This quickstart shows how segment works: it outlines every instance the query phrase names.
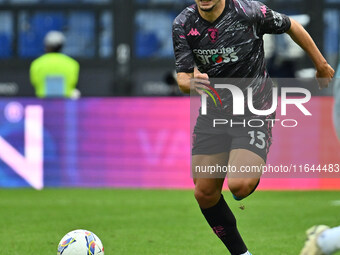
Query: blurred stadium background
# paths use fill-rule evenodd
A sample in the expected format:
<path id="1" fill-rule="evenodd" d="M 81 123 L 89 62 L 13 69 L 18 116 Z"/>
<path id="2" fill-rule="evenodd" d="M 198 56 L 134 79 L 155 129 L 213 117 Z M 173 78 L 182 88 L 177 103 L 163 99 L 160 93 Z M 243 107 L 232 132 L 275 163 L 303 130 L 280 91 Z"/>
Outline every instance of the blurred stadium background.
<path id="1" fill-rule="evenodd" d="M 79 88 L 83 96 L 130 96 L 171 95 L 175 93 L 168 85 L 172 85 L 171 76 L 174 66 L 171 36 L 171 29 L 172 21 L 183 8 L 194 1 L 191 0 L 13 0 L 0 0 L 0 95 L 7 96 L 33 96 L 33 90 L 30 85 L 28 77 L 28 69 L 31 61 L 43 53 L 43 46 L 42 39 L 49 30 L 59 30 L 65 33 L 67 41 L 63 51 L 80 61 L 81 69 Z M 267 0 L 265 3 L 274 9 L 292 15 L 304 15 L 298 20 L 304 24 L 331 64 L 335 66 L 338 58 L 339 44 L 339 13 L 340 3 L 336 0 L 277 0 L 273 1 Z M 311 67 L 311 63 L 295 48 L 289 47 L 286 40 L 278 39 L 273 46 L 273 40 L 268 40 L 267 50 L 272 76 L 278 77 L 293 77 L 296 72 Z"/>
<path id="2" fill-rule="evenodd" d="M 60 238 L 72 228 L 89 228 L 97 233 L 112 254 L 203 254 L 196 241 L 200 238 L 206 240 L 204 247 L 218 253 L 224 248 L 214 238 L 201 218 L 191 193 L 187 191 L 140 191 L 135 188 L 154 189 L 189 189 L 193 187 L 190 175 L 190 99 L 180 94 L 173 78 L 174 62 L 171 34 L 172 21 L 183 8 L 194 1 L 187 0 L 0 0 L 0 188 L 0 214 L 3 225 L 0 243 L 10 243 L 15 250 L 4 254 L 52 254 Z M 340 192 L 320 192 L 320 190 L 340 190 L 340 179 L 313 178 L 305 179 L 264 179 L 258 189 L 266 190 L 247 202 L 249 207 L 255 210 L 235 213 L 244 220 L 240 228 L 247 232 L 246 237 L 254 248 L 258 245 L 259 254 L 269 254 L 275 246 L 278 254 L 297 254 L 304 239 L 303 231 L 313 223 L 340 225 L 339 206 Z M 327 164 L 340 162 L 340 145 L 336 137 L 332 121 L 333 93 L 332 88 L 322 91 L 311 87 L 313 98 L 310 106 L 313 110 L 313 118 L 301 118 L 302 126 L 295 131 L 274 127 L 274 141 L 268 159 L 271 164 Z M 80 62 L 80 76 L 78 87 L 82 96 L 77 100 L 50 99 L 40 100 L 34 98 L 34 91 L 29 81 L 29 67 L 32 60 L 44 53 L 43 38 L 49 30 L 60 30 L 67 36 L 64 52 Z M 308 30 L 331 65 L 336 69 L 339 59 L 340 35 L 340 0 L 269 0 L 263 2 L 273 9 L 296 17 Z M 266 38 L 266 53 L 270 74 L 275 77 L 312 77 L 314 72 L 307 56 L 284 37 L 271 36 Z M 133 189 L 123 191 L 63 189 L 75 187 L 90 188 L 122 188 Z M 315 190 L 314 193 L 276 193 L 271 190 Z M 269 225 L 255 224 L 256 229 L 245 230 L 260 217 L 265 217 Z M 48 188 L 40 193 L 16 188 Z M 49 240 L 40 250 L 34 243 L 40 243 L 43 237 Z M 259 245 L 254 235 L 258 231 L 264 234 Z M 273 226 L 286 230 L 274 238 L 277 230 Z M 299 204 L 301 213 L 291 211 Z M 278 212 L 282 222 L 274 216 Z M 164 217 L 169 222 L 162 226 Z M 291 115 L 300 118 L 297 111 Z M 231 202 L 236 210 L 239 204 Z M 53 223 L 43 225 L 40 221 Z M 186 230 L 178 234 L 180 228 Z M 193 232 L 199 235 L 190 237 Z M 129 240 L 135 240 L 131 246 Z"/>

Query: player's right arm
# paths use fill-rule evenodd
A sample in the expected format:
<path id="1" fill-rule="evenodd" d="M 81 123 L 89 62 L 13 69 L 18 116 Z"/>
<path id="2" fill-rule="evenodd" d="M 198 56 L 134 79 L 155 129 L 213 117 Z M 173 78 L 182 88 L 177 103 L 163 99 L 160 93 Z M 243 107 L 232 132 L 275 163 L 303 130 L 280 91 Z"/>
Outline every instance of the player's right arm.
<path id="1" fill-rule="evenodd" d="M 187 36 L 188 32 L 185 31 L 185 26 L 186 16 L 183 14 L 181 14 L 173 21 L 172 34 L 174 51 L 176 62 L 177 82 L 180 89 L 183 93 L 189 94 L 191 90 L 195 90 L 200 93 L 203 91 L 197 89 L 197 87 L 204 87 L 204 84 L 209 85 L 209 78 L 207 74 L 199 72 L 197 68 L 195 68 L 195 62 L 193 52 L 189 44 Z"/>
<path id="2" fill-rule="evenodd" d="M 194 79 L 194 73 L 190 73 L 180 72 L 178 73 L 177 74 L 177 83 L 181 92 L 186 93 L 190 93 L 191 81 L 193 77 Z"/>
<path id="3" fill-rule="evenodd" d="M 202 79 L 206 81 L 208 80 L 208 74 L 201 74 L 195 67 L 194 55 L 190 46 L 187 39 L 187 34 L 185 30 L 185 26 L 184 24 L 186 19 L 185 15 L 180 14 L 175 20 L 173 24 L 172 31 L 172 35 L 174 51 L 176 62 L 177 82 L 180 89 L 183 93 L 189 93 L 193 87 L 193 78 Z"/>
<path id="4" fill-rule="evenodd" d="M 197 92 L 196 88 L 198 87 L 202 87 L 205 85 L 203 84 L 209 85 L 209 78 L 207 74 L 199 72 L 197 68 L 196 69 L 195 67 L 194 72 L 190 73 L 181 72 L 177 73 L 177 82 L 181 92 L 189 94 L 191 90 L 195 89 Z"/>

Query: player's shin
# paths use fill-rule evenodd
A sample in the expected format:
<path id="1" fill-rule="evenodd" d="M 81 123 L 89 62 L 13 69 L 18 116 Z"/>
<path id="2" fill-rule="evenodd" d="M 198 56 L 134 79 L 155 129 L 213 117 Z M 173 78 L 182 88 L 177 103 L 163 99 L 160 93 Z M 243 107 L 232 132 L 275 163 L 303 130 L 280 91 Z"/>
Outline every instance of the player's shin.
<path id="1" fill-rule="evenodd" d="M 222 194 L 221 197 L 217 204 L 212 207 L 205 209 L 201 209 L 202 212 L 207 221 L 214 232 L 221 240 L 225 245 L 228 249 L 231 254 L 234 255 L 251 254 L 247 250 L 245 243 L 243 241 L 241 236 L 238 231 L 235 218 L 232 212 L 225 201 Z"/>

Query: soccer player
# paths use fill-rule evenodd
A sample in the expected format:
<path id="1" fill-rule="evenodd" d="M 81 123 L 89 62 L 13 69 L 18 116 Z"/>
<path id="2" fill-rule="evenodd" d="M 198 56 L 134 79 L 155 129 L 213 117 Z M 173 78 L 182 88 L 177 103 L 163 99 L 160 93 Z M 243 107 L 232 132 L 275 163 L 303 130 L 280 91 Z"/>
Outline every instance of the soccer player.
<path id="1" fill-rule="evenodd" d="M 243 0 L 195 0 L 196 4 L 186 8 L 175 18 L 173 25 L 173 41 L 176 61 L 177 81 L 182 92 L 187 93 L 198 88 L 190 83 L 195 79 L 197 84 L 209 85 L 209 78 L 255 78 L 256 80 L 251 86 L 253 90 L 255 109 L 268 109 L 271 105 L 272 86 L 270 82 L 264 82 L 268 76 L 265 65 L 263 43 L 262 37 L 266 33 L 288 33 L 295 42 L 305 50 L 315 65 L 317 78 L 324 78 L 319 83 L 320 88 L 327 87 L 334 74 L 334 70 L 328 64 L 309 35 L 300 24 L 286 16 L 270 9 L 260 2 Z M 215 165 L 223 166 L 227 165 L 239 169 L 243 166 L 257 166 L 261 168 L 265 163 L 271 140 L 271 127 L 264 126 L 250 130 L 246 128 L 231 128 L 215 133 L 211 128 L 207 127 L 209 116 L 200 114 L 197 120 L 193 136 L 192 161 L 192 172 L 196 166 L 207 167 Z M 224 178 L 194 178 L 195 188 L 195 197 L 205 218 L 215 233 L 224 244 L 232 255 L 250 254 L 237 228 L 235 217 L 221 194 Z M 228 186 L 235 199 L 240 200 L 246 197 L 254 191 L 258 185 L 261 173 L 256 176 L 241 176 L 228 173 Z M 230 94 L 221 94 L 221 100 L 225 106 L 231 101 Z M 244 117 L 248 120 L 256 116 L 249 115 Z M 244 92 L 247 86 L 240 87 Z"/>
<path id="2" fill-rule="evenodd" d="M 303 248 L 300 255 L 331 255 L 340 250 L 340 226 L 332 228 L 324 225 L 317 225 L 312 227 L 306 231 L 307 239 Z"/>

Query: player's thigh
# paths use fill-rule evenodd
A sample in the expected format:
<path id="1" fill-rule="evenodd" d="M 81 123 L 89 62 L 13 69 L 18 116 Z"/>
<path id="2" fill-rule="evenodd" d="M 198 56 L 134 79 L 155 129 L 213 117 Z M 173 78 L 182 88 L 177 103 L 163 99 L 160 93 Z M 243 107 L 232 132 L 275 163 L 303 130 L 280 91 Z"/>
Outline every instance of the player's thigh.
<path id="1" fill-rule="evenodd" d="M 231 192 L 236 196 L 242 198 L 246 197 L 253 192 L 255 188 L 258 184 L 262 173 L 262 168 L 265 163 L 263 158 L 253 152 L 246 149 L 235 149 L 230 152 L 230 157 L 229 161 L 230 167 L 237 171 L 235 172 L 232 171 L 228 172 L 228 186 Z"/>
<path id="2" fill-rule="evenodd" d="M 194 134 L 191 163 L 192 175 L 195 185 L 195 196 L 202 209 L 203 208 L 207 208 L 217 203 L 220 196 L 226 174 L 226 169 L 228 162 L 228 157 L 230 148 L 231 138 L 225 134 L 218 134 L 200 133 L 198 132 Z"/>
<path id="3" fill-rule="evenodd" d="M 253 179 L 257 180 L 261 177 L 262 173 L 262 169 L 265 164 L 264 159 L 259 155 L 254 152 L 247 149 L 232 149 L 229 155 L 229 165 L 232 170 L 228 172 L 228 179 L 240 178 Z"/>
<path id="4" fill-rule="evenodd" d="M 215 179 L 225 178 L 226 173 L 226 169 L 228 162 L 228 156 L 230 149 L 231 141 L 231 137 L 226 134 L 216 134 L 202 133 L 198 132 L 194 134 L 193 139 L 192 156 L 191 163 L 192 177 L 195 179 L 204 179 L 208 178 Z"/>
<path id="5" fill-rule="evenodd" d="M 228 173 L 228 185 L 231 191 L 243 190 L 241 193 L 246 194 L 249 190 L 249 192 L 257 185 L 262 174 L 262 168 L 265 164 L 271 143 L 272 135 L 270 127 L 266 126 L 255 128 L 247 128 L 238 132 L 233 138 L 231 144 L 231 150 L 229 156 L 230 171 Z"/>
<path id="6" fill-rule="evenodd" d="M 195 189 L 194 194 L 197 201 L 201 208 L 209 208 L 215 205 L 220 199 L 224 181 L 225 175 L 218 174 L 206 172 L 201 173 L 193 174 Z M 202 170 L 205 167 L 209 167 L 213 165 L 226 165 L 228 160 L 228 152 L 223 152 L 215 154 L 207 155 L 192 155 L 192 167 L 194 170 L 196 166 L 200 166 Z"/>
<path id="7" fill-rule="evenodd" d="M 216 166 L 220 166 L 222 167 L 227 166 L 228 162 L 229 154 L 226 152 L 222 152 L 220 153 L 204 155 L 203 154 L 197 155 L 192 155 L 192 174 L 194 182 L 196 189 L 206 190 L 210 189 L 214 189 L 221 190 L 223 186 L 224 179 L 227 173 L 223 172 L 217 172 Z"/>

